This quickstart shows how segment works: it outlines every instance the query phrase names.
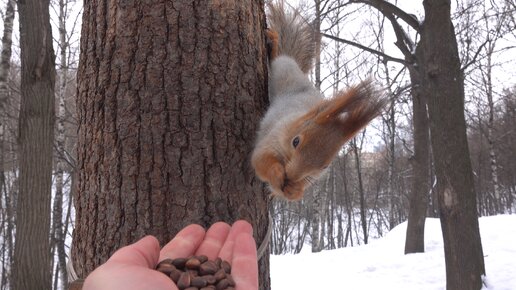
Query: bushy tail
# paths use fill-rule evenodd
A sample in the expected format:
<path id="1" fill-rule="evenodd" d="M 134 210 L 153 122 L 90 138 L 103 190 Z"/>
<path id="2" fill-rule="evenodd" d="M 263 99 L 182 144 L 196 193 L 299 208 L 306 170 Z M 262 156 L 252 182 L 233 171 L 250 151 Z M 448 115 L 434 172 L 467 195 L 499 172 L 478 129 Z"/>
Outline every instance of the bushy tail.
<path id="1" fill-rule="evenodd" d="M 306 73 L 311 69 L 313 60 L 315 56 L 315 34 L 312 28 L 309 24 L 300 14 L 296 9 L 288 9 L 285 5 L 283 0 L 275 0 L 275 3 L 269 2 L 268 5 L 268 20 L 271 29 L 278 33 L 279 38 L 278 49 L 278 55 L 287 55 L 295 59 L 297 63 L 303 72 Z"/>

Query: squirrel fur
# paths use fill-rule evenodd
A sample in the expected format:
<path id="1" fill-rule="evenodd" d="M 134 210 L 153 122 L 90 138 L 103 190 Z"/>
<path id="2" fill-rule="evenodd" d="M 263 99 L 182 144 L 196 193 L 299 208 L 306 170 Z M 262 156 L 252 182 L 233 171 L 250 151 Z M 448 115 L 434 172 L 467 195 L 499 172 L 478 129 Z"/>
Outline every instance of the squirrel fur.
<path id="1" fill-rule="evenodd" d="M 297 11 L 287 13 L 282 2 L 270 4 L 268 17 L 271 28 L 266 31 L 271 47 L 270 52 L 269 93 L 270 105 L 260 124 L 251 158 L 251 162 L 257 176 L 263 181 L 268 183 L 273 194 L 281 196 L 289 200 L 297 200 L 303 197 L 304 190 L 316 180 L 329 165 L 344 144 L 356 134 L 374 118 L 379 115 L 387 100 L 384 94 L 373 86 L 371 81 L 364 81 L 355 86 L 340 92 L 330 99 L 325 99 L 309 80 L 307 74 L 311 68 L 315 54 L 313 29 L 305 22 Z"/>

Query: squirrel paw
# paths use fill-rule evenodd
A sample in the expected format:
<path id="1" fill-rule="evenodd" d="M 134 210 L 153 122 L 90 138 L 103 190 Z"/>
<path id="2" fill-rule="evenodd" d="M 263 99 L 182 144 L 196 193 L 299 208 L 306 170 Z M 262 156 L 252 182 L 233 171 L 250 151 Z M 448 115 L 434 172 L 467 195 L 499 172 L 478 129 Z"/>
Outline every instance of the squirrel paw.
<path id="1" fill-rule="evenodd" d="M 267 41 L 267 45 L 269 57 L 270 61 L 271 60 L 275 59 L 279 54 L 279 36 L 278 32 L 272 29 L 267 29 L 266 31 Z"/>

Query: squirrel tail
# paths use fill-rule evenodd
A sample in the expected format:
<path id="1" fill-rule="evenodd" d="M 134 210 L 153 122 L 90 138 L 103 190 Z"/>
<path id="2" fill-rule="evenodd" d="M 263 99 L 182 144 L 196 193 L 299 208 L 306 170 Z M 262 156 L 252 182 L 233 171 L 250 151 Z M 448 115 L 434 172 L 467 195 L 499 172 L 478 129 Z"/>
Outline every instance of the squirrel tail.
<path id="1" fill-rule="evenodd" d="M 293 57 L 301 69 L 304 73 L 308 73 L 312 67 L 312 63 L 315 56 L 315 34 L 313 29 L 297 10 L 293 9 L 286 9 L 285 4 L 283 0 L 274 0 L 275 3 L 269 2 L 268 5 L 268 18 L 271 29 L 278 33 L 279 42 L 278 45 L 278 54 Z"/>

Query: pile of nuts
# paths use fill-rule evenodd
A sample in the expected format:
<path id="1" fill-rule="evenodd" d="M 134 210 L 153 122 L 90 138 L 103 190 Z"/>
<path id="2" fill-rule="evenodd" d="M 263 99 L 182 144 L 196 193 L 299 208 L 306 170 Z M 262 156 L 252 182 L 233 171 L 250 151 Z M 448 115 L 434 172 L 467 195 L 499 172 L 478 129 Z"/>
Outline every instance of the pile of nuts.
<path id="1" fill-rule="evenodd" d="M 171 278 L 180 290 L 234 290 L 235 283 L 231 275 L 231 266 L 228 262 L 218 258 L 214 260 L 210 260 L 203 255 L 185 258 L 167 259 L 162 261 L 157 265 L 156 270 L 165 274 Z"/>

